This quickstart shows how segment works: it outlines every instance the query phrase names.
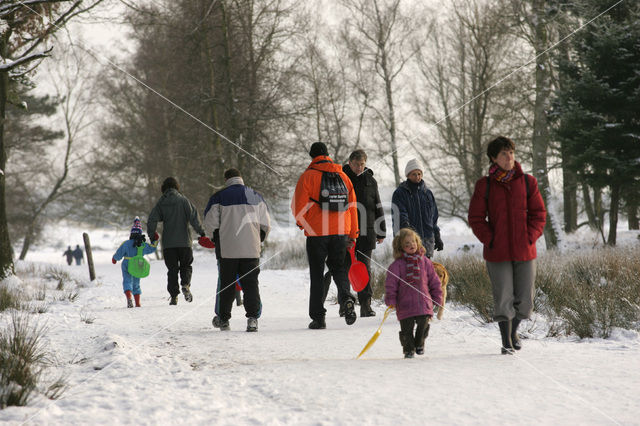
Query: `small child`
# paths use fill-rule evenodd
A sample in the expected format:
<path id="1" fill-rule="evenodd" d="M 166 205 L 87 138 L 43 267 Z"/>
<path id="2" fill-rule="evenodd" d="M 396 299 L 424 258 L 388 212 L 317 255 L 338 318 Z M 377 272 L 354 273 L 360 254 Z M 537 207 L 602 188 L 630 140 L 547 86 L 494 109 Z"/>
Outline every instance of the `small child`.
<path id="1" fill-rule="evenodd" d="M 401 329 L 399 335 L 405 358 L 413 358 L 414 352 L 421 356 L 424 352 L 424 343 L 429 331 L 429 320 L 433 314 L 434 305 L 438 306 L 442 305 L 442 295 L 441 284 L 431 261 L 424 255 L 425 251 L 419 235 L 411 229 L 402 228 L 393 240 L 393 255 L 396 260 L 388 267 L 385 285 L 385 304 L 390 307 L 395 307 L 398 320 L 400 321 Z M 417 327 L 414 334 L 414 323 Z"/>
<path id="2" fill-rule="evenodd" d="M 135 306 L 140 308 L 140 298 L 141 292 L 140 283 L 140 279 L 131 275 L 128 271 L 128 263 L 130 258 L 136 256 L 139 247 L 144 245 L 143 254 L 149 254 L 155 252 L 157 244 L 158 238 L 156 238 L 152 245 L 145 242 L 145 236 L 143 235 L 139 217 L 136 216 L 131 230 L 129 239 L 122 243 L 112 258 L 112 263 L 116 264 L 118 260 L 124 259 L 121 266 L 123 278 L 123 289 L 127 299 L 127 308 L 133 308 L 132 293 L 135 300 Z"/>

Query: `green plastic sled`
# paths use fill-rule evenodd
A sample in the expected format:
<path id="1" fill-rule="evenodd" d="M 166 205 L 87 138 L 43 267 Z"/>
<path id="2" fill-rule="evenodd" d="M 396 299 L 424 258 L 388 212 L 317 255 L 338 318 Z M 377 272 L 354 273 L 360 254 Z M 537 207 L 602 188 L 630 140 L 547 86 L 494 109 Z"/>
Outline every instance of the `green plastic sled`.
<path id="1" fill-rule="evenodd" d="M 128 264 L 128 273 L 137 278 L 143 278 L 148 276 L 150 272 L 150 265 L 148 261 L 143 257 L 143 246 L 139 246 L 137 250 L 138 250 L 137 255 L 129 259 Z"/>

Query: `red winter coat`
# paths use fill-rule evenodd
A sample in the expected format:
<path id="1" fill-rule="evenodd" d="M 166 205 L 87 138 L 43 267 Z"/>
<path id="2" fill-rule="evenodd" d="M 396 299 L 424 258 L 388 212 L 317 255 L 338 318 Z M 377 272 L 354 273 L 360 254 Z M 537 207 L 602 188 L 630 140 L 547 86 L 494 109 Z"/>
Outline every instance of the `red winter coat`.
<path id="1" fill-rule="evenodd" d="M 535 178 L 529 175 L 527 178 L 529 187 L 529 198 L 527 199 L 524 174 L 519 163 L 515 162 L 515 173 L 513 179 L 507 183 L 502 183 L 491 177 L 488 201 L 485 199 L 488 179 L 484 177 L 478 180 L 469 206 L 468 219 L 473 232 L 484 245 L 483 255 L 485 260 L 492 262 L 513 261 L 528 261 L 536 258 L 536 241 L 542 234 L 546 219 L 546 210 Z"/>

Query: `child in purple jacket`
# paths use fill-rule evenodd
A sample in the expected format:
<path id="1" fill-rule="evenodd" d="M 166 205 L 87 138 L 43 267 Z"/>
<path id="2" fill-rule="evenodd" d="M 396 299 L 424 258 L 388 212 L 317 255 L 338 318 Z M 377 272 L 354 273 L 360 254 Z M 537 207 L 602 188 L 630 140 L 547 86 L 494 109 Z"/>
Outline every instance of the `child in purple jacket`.
<path id="1" fill-rule="evenodd" d="M 440 281 L 430 260 L 424 255 L 425 251 L 419 235 L 411 229 L 404 228 L 399 230 L 393 241 L 393 255 L 396 260 L 388 267 L 385 286 L 385 304 L 390 307 L 395 307 L 397 317 L 400 322 L 401 330 L 399 334 L 405 358 L 413 358 L 414 352 L 421 356 L 424 352 L 424 343 L 429 331 L 429 320 L 433 314 L 433 305 L 442 306 L 442 293 Z M 414 335 L 414 325 L 416 326 Z"/>

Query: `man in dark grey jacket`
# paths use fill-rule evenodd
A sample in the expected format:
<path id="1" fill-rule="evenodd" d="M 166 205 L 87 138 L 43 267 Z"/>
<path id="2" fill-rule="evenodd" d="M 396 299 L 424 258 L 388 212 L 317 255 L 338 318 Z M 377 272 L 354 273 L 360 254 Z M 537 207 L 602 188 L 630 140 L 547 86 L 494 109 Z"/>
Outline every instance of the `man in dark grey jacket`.
<path id="1" fill-rule="evenodd" d="M 161 186 L 162 196 L 154 207 L 149 215 L 147 226 L 147 233 L 154 242 L 158 237 L 156 232 L 157 222 L 163 222 L 162 243 L 162 250 L 165 263 L 168 269 L 168 280 L 167 289 L 171 296 L 170 305 L 176 305 L 180 289 L 178 282 L 178 272 L 180 275 L 182 292 L 187 302 L 192 302 L 192 295 L 190 291 L 190 284 L 192 272 L 191 265 L 193 261 L 192 240 L 189 223 L 200 236 L 199 242 L 204 246 L 211 244 L 205 236 L 205 232 L 200 222 L 196 208 L 184 195 L 179 192 L 179 186 L 177 180 L 172 177 L 167 177 Z"/>

